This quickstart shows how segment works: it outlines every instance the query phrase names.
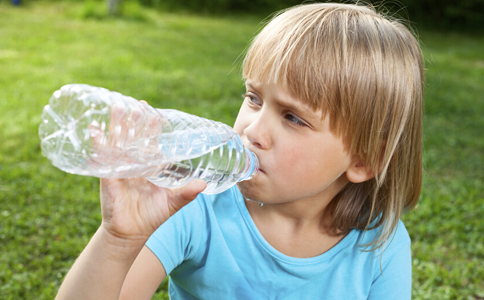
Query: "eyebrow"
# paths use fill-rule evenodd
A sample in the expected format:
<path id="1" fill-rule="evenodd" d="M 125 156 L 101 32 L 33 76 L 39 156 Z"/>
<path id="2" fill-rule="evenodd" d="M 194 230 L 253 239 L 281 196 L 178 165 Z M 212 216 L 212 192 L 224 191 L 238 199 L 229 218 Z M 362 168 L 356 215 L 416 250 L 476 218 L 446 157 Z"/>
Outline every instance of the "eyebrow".
<path id="1" fill-rule="evenodd" d="M 315 112 L 309 108 L 304 106 L 305 105 L 299 105 L 292 103 L 283 101 L 276 97 L 275 101 L 278 105 L 286 108 L 299 114 L 310 114 L 311 118 Z M 246 85 L 250 88 L 256 91 L 258 91 L 258 89 L 254 87 L 251 83 L 247 82 L 246 81 Z"/>

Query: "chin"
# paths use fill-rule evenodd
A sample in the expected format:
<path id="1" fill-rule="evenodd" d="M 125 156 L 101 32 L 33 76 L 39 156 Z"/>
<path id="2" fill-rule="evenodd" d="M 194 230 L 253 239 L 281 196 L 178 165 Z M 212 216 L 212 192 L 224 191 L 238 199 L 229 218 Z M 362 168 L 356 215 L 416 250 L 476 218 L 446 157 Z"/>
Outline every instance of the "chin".
<path id="1" fill-rule="evenodd" d="M 249 180 L 250 181 L 245 181 L 239 182 L 236 184 L 239 190 L 243 196 L 247 199 L 258 201 L 260 201 L 260 197 L 259 192 L 260 190 L 255 187 L 254 183 Z"/>

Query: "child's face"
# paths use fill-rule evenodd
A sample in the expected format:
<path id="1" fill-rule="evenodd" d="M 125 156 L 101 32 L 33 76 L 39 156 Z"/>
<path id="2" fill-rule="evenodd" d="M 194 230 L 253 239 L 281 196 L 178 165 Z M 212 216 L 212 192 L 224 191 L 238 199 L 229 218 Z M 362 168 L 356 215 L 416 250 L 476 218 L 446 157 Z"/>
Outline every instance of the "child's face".
<path id="1" fill-rule="evenodd" d="M 267 203 L 284 203 L 312 197 L 326 197 L 328 201 L 334 197 L 348 181 L 345 175 L 341 176 L 352 163 L 352 158 L 345 150 L 342 139 L 334 135 L 329 129 L 329 117 L 322 119 L 322 111 L 314 111 L 310 107 L 277 86 L 265 84 L 254 80 L 247 80 L 246 85 L 247 92 L 234 126 L 235 131 L 240 135 L 245 145 L 259 157 L 260 167 L 260 172 L 251 180 L 238 183 L 239 189 L 246 198 Z"/>

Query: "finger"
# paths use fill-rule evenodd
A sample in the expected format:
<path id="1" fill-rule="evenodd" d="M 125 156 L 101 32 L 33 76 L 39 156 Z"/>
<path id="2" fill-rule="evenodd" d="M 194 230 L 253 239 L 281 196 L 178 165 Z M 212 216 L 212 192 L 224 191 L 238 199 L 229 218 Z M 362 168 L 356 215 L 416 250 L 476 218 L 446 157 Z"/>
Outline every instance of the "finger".
<path id="1" fill-rule="evenodd" d="M 142 100 L 139 100 L 141 109 L 142 110 L 145 117 L 143 124 L 143 129 L 141 133 L 140 131 L 140 136 L 145 139 L 149 138 L 152 132 L 154 127 L 152 125 L 153 120 L 154 116 L 151 112 L 151 108 L 146 101 Z"/>
<path id="2" fill-rule="evenodd" d="M 130 108 L 130 112 L 128 117 L 127 120 L 127 141 L 125 142 L 133 142 L 140 134 L 144 128 L 144 121 L 145 123 L 144 116 L 144 111 L 140 107 L 136 105 L 132 105 Z"/>
<path id="3" fill-rule="evenodd" d="M 113 105 L 111 113 L 111 118 L 109 132 L 109 137 L 110 145 L 119 147 L 122 140 L 123 140 L 122 136 L 125 131 L 126 133 L 126 120 L 129 108 L 123 103 L 118 102 Z"/>
<path id="4" fill-rule="evenodd" d="M 106 144 L 106 137 L 104 133 L 105 132 L 101 130 L 97 124 L 89 124 L 88 127 L 90 133 L 90 137 L 92 141 L 94 149 L 96 149 Z"/>
<path id="5" fill-rule="evenodd" d="M 156 116 L 153 112 L 154 109 L 147 104 L 146 101 L 139 101 L 136 105 L 132 105 L 128 119 L 128 138 L 127 143 L 135 148 L 136 148 L 136 151 L 127 152 L 127 155 L 132 159 L 137 160 L 141 159 L 144 161 L 152 162 L 159 155 L 157 137 L 162 132 L 152 124 Z"/>
<path id="6" fill-rule="evenodd" d="M 148 105 L 146 101 L 140 100 L 141 105 L 142 109 L 145 114 L 144 131 L 140 134 L 144 141 L 144 145 L 147 151 L 154 155 L 152 159 L 162 159 L 159 156 L 159 149 L 160 137 L 163 132 L 163 119 L 157 114 L 155 109 Z"/>

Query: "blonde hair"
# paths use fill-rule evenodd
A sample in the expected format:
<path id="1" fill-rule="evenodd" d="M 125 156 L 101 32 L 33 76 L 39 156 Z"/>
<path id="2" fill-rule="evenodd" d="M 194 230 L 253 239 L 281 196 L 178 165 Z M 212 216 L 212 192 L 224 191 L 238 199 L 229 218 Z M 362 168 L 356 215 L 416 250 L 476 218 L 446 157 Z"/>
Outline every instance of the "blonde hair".
<path id="1" fill-rule="evenodd" d="M 243 62 L 243 77 L 279 85 L 316 110 L 322 109 L 324 117 L 329 117 L 332 131 L 341 136 L 349 152 L 360 157 L 369 170 L 374 171 L 376 177 L 362 183 L 348 183 L 330 203 L 333 230 L 345 233 L 354 228 L 364 230 L 379 228 L 377 236 L 371 243 L 362 246 L 374 250 L 384 245 L 396 228 L 400 215 L 416 206 L 420 194 L 422 177 L 422 110 L 424 79 L 423 61 L 418 41 L 407 27 L 400 22 L 384 16 L 371 7 L 349 4 L 317 3 L 296 6 L 283 11 L 276 15 L 254 39 Z"/>

